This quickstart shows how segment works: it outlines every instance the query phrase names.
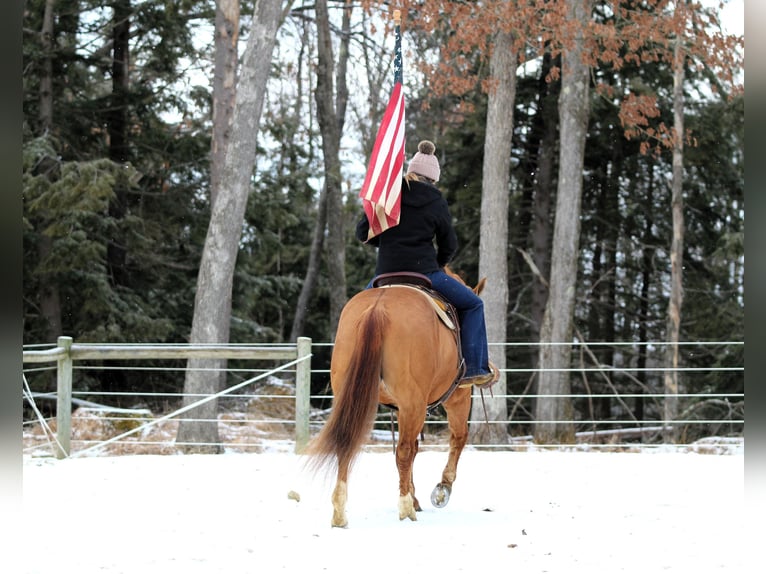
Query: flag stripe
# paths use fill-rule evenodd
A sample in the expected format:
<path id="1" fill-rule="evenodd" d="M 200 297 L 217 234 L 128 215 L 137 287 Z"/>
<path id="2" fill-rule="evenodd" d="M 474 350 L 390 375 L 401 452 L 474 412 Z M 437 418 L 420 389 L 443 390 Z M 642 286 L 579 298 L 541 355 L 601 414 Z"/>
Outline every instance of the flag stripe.
<path id="1" fill-rule="evenodd" d="M 404 97 L 401 83 L 396 83 L 391 95 L 378 131 L 363 185 L 359 195 L 362 199 L 365 211 L 370 224 L 369 239 L 398 224 L 400 215 L 401 183 L 404 161 Z"/>

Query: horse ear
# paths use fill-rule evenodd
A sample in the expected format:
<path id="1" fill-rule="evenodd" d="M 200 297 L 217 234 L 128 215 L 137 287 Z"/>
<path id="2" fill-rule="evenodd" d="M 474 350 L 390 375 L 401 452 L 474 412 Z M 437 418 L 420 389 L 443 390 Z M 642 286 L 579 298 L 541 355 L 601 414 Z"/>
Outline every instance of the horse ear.
<path id="1" fill-rule="evenodd" d="M 487 279 L 488 278 L 484 277 L 479 282 L 472 290 L 476 293 L 474 294 L 480 295 L 481 293 L 484 289 Z"/>
<path id="2" fill-rule="evenodd" d="M 449 265 L 445 265 L 443 269 L 446 274 L 464 284 L 465 284 L 465 282 L 461 275 L 453 270 Z"/>

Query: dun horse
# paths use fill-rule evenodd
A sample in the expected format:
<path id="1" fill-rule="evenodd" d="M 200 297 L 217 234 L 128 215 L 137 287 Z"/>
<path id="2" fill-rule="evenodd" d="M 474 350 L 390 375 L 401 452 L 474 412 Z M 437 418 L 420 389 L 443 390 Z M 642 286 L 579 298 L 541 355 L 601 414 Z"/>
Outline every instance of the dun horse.
<path id="1" fill-rule="evenodd" d="M 429 296 L 409 286 L 389 286 L 363 290 L 348 301 L 341 314 L 331 361 L 331 384 L 334 396 L 331 414 L 324 428 L 308 447 L 309 463 L 316 470 L 323 468 L 337 468 L 337 480 L 332 496 L 333 513 L 332 527 L 346 527 L 348 523 L 345 508 L 350 467 L 369 437 L 380 403 L 397 409 L 399 436 L 395 451 L 395 459 L 399 475 L 399 518 L 416 520 L 416 511 L 421 510 L 413 484 L 413 464 L 418 448 L 418 436 L 423 428 L 428 408 L 441 401 L 447 413 L 450 436 L 449 456 L 441 480 L 434 489 L 430 499 L 437 508 L 447 504 L 456 475 L 458 460 L 467 440 L 472 388 L 456 385 L 460 370 L 455 332 L 440 319 Z M 478 295 L 486 283 L 483 278 L 474 290 Z"/>

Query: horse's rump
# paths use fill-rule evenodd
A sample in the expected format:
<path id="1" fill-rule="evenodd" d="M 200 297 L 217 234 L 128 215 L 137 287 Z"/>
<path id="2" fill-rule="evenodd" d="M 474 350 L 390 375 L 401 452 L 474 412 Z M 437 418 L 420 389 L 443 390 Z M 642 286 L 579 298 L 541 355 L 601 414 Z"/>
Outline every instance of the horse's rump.
<path id="1" fill-rule="evenodd" d="M 455 336 L 441 321 L 425 294 L 410 288 L 386 287 L 366 290 L 359 293 L 348 302 L 342 313 L 336 337 L 331 366 L 334 393 L 337 386 L 342 384 L 355 353 L 359 351 L 362 323 L 372 310 L 377 317 L 385 317 L 380 368 L 381 384 L 381 402 L 387 404 L 399 404 L 402 395 L 406 393 L 409 404 L 412 393 L 427 404 L 439 399 L 454 381 L 458 371 L 458 357 Z"/>

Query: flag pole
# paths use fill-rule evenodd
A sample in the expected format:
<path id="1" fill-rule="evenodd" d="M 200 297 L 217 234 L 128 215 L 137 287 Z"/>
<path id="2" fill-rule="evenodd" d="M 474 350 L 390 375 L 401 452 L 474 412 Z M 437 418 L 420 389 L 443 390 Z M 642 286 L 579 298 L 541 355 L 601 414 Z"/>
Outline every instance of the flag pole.
<path id="1" fill-rule="evenodd" d="M 402 83 L 403 75 L 403 68 L 401 50 L 401 10 L 395 9 L 393 15 L 395 27 L 395 48 L 394 71 L 394 84 L 398 83 Z"/>
<path id="2" fill-rule="evenodd" d="M 367 241 L 388 229 L 399 224 L 401 204 L 401 192 L 404 158 L 404 111 L 405 106 L 402 83 L 401 26 L 401 13 L 399 9 L 393 12 L 395 28 L 394 86 L 378 130 L 362 187 L 359 193 L 369 225 Z"/>

